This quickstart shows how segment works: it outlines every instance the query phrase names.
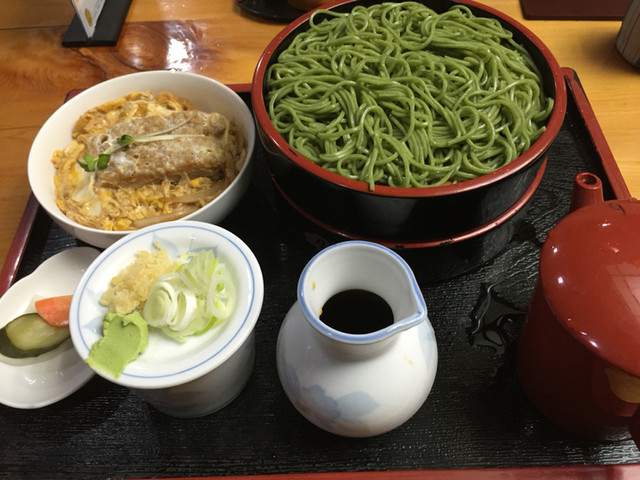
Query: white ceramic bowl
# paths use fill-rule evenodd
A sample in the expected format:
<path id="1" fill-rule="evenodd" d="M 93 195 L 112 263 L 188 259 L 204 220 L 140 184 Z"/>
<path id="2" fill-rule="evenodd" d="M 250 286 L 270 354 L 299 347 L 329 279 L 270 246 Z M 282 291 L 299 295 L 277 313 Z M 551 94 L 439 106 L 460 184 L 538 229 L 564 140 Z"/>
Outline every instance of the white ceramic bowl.
<path id="1" fill-rule="evenodd" d="M 107 288 L 111 279 L 134 260 L 139 250 L 152 251 L 157 241 L 174 257 L 182 253 L 209 248 L 227 265 L 235 278 L 238 297 L 234 312 L 224 324 L 201 335 L 191 337 L 184 343 L 178 343 L 153 328 L 149 328 L 149 344 L 145 352 L 127 366 L 118 379 L 96 369 L 96 373 L 113 382 L 134 389 L 147 401 L 163 412 L 178 417 L 195 417 L 211 413 L 225 406 L 239 394 L 250 377 L 254 362 L 254 328 L 262 307 L 264 292 L 263 278 L 258 261 L 243 241 L 227 230 L 204 222 L 175 221 L 153 225 L 127 235 L 101 253 L 82 277 L 74 294 L 70 311 L 70 330 L 73 343 L 81 359 L 87 359 L 92 345 L 102 336 L 102 321 L 107 309 L 99 303 L 99 298 Z"/>
<path id="2" fill-rule="evenodd" d="M 80 93 L 65 103 L 45 122 L 33 142 L 28 159 L 28 177 L 31 188 L 37 200 L 54 221 L 70 234 L 87 243 L 101 248 L 105 248 L 132 231 L 106 231 L 81 225 L 67 217 L 55 204 L 54 177 L 55 169 L 51 161 L 54 151 L 64 148 L 70 141 L 73 125 L 81 114 L 93 107 L 136 91 L 170 91 L 190 101 L 199 109 L 206 111 L 217 111 L 235 122 L 244 134 L 247 147 L 247 156 L 244 166 L 237 177 L 225 191 L 205 206 L 182 218 L 215 223 L 221 221 L 236 205 L 246 190 L 250 179 L 250 166 L 255 143 L 255 125 L 251 112 L 238 94 L 226 86 L 210 78 L 192 73 L 169 71 L 148 71 L 121 76 L 100 83 Z"/>

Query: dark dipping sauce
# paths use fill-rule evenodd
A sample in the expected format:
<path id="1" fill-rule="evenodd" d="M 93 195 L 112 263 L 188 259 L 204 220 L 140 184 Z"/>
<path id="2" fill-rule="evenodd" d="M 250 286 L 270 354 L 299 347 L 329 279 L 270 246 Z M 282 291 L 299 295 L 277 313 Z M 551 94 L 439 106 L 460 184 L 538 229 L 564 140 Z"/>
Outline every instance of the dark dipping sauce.
<path id="1" fill-rule="evenodd" d="M 343 333 L 356 334 L 367 334 L 385 328 L 393 323 L 393 313 L 388 303 L 380 296 L 370 291 L 359 289 L 351 289 L 337 293 L 327 300 L 322 309 L 320 320 L 326 325 Z"/>

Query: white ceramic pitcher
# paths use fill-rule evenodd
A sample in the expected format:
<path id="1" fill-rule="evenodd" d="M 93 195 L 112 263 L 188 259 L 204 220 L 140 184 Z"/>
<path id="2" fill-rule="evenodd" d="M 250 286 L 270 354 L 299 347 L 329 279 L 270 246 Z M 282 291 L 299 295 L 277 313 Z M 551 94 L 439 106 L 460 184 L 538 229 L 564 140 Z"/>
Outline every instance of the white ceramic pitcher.
<path id="1" fill-rule="evenodd" d="M 298 300 L 289 311 L 280 329 L 277 347 L 277 364 L 280 380 L 287 395 L 298 411 L 316 426 L 335 434 L 352 437 L 366 437 L 381 434 L 396 428 L 413 416 L 426 400 L 434 381 L 437 367 L 437 347 L 434 332 L 427 315 L 425 302 L 412 271 L 406 262 L 392 250 L 374 243 L 359 241 L 348 241 L 331 246 L 318 253 L 307 265 L 300 276 L 297 294 Z M 393 313 L 393 323 L 374 331 L 363 333 L 348 333 L 329 326 L 320 319 L 322 308 L 329 299 L 338 293 L 356 289 L 371 292 L 386 300 Z"/>

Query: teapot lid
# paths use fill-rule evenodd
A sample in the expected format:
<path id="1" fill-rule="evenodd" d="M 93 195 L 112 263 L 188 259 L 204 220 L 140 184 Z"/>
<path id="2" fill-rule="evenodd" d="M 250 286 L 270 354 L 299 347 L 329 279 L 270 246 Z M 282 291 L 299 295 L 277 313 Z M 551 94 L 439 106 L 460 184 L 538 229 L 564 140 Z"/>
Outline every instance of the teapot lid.
<path id="1" fill-rule="evenodd" d="M 550 231 L 541 251 L 539 272 L 541 284 L 549 305 L 557 318 L 577 340 L 602 359 L 634 376 L 640 377 L 640 202 L 634 199 L 601 202 L 577 209 L 562 220 Z"/>

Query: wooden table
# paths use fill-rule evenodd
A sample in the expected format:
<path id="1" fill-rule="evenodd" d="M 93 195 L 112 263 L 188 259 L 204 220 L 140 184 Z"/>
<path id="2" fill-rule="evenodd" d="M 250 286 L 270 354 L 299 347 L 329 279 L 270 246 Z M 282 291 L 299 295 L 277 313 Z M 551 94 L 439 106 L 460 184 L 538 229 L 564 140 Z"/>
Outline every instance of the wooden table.
<path id="1" fill-rule="evenodd" d="M 2 187 L 0 193 L 0 261 L 4 261 L 29 194 L 26 164 L 30 145 L 42 124 L 62 102 L 66 93 L 73 88 L 85 88 L 112 77 L 140 70 L 169 69 L 188 71 L 206 75 L 228 84 L 249 83 L 259 57 L 267 43 L 284 25 L 255 18 L 237 6 L 233 0 L 200 1 L 196 0 L 133 0 L 118 45 L 113 47 L 63 48 L 61 40 L 74 14 L 69 0 L 39 0 L 37 7 L 30 3 L 0 0 L 0 103 L 2 110 L 0 129 Z M 616 50 L 615 37 L 620 25 L 620 21 L 528 21 L 523 19 L 518 0 L 484 0 L 487 4 L 522 22 L 543 40 L 554 54 L 561 66 L 571 67 L 577 71 L 616 160 L 633 196 L 640 196 L 640 72 L 625 62 Z"/>

